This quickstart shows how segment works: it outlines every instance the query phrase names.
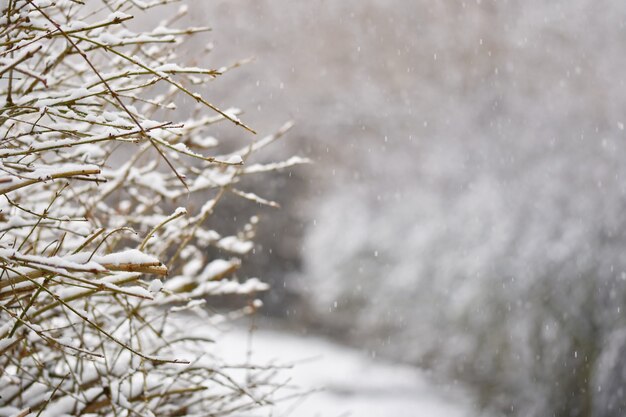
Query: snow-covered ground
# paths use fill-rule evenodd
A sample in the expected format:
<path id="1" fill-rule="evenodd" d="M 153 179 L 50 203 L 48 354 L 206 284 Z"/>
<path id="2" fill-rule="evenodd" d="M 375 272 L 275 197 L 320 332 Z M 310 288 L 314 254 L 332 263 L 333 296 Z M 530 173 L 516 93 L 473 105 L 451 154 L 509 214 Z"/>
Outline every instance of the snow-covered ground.
<path id="1" fill-rule="evenodd" d="M 469 398 L 456 388 L 438 386 L 431 382 L 427 376 L 410 366 L 395 364 L 375 357 L 358 350 L 345 347 L 316 336 L 293 334 L 282 331 L 262 329 L 254 331 L 251 337 L 248 327 L 235 327 L 220 337 L 214 352 L 231 363 L 278 364 L 295 364 L 292 368 L 283 371 L 285 377 L 291 377 L 290 385 L 306 390 L 317 390 L 298 399 L 280 403 L 271 416 L 324 417 L 345 417 L 349 416 L 368 417 L 467 417 L 474 415 Z M 196 331 L 212 333 L 205 326 L 199 325 Z M 247 357 L 251 340 L 253 355 Z"/>

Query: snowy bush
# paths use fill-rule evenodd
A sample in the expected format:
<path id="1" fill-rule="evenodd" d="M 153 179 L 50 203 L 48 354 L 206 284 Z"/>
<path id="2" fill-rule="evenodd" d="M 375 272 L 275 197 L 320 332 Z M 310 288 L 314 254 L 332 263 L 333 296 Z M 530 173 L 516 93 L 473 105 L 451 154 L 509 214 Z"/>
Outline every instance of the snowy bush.
<path id="1" fill-rule="evenodd" d="M 234 152 L 219 153 L 218 141 L 207 133 L 214 124 L 227 121 L 246 131 L 253 131 L 238 118 L 238 109 L 222 109 L 194 90 L 232 68 L 208 69 L 180 64 L 176 51 L 190 36 L 207 31 L 208 27 L 176 28 L 187 8 L 172 9 L 168 1 L 123 1 L 81 2 L 66 0 L 10 0 L 4 3 L 0 23 L 0 96 L 6 100 L 0 110 L 0 327 L 0 415 L 143 415 L 224 415 L 268 404 L 276 388 L 273 369 L 247 369 L 247 378 L 240 382 L 218 358 L 205 356 L 210 338 L 187 335 L 180 314 L 206 314 L 207 325 L 252 312 L 259 307 L 254 295 L 269 288 L 255 277 L 240 281 L 236 278 L 241 256 L 251 251 L 257 218 L 253 218 L 234 235 L 222 236 L 209 221 L 216 205 L 227 193 L 259 204 L 276 205 L 237 185 L 241 177 L 301 163 L 299 158 L 268 165 L 243 165 L 254 152 L 272 143 L 289 129 L 289 125 Z M 204 313 L 202 306 L 207 295 L 241 295 L 248 304 L 225 315 Z M 162 6 L 169 18 L 148 32 L 137 33 L 132 15 Z M 188 102 L 195 105 L 181 117 L 175 105 Z"/>
<path id="2" fill-rule="evenodd" d="M 506 2 L 498 1 L 433 3 L 425 0 L 406 6 L 400 1 L 368 2 L 393 6 L 375 13 L 397 19 L 385 27 L 383 18 L 368 24 L 374 45 L 383 28 L 406 26 L 393 48 L 381 46 L 367 50 L 368 41 L 357 40 L 366 49 L 360 64 L 376 50 L 407 55 L 384 75 L 407 76 L 407 82 L 380 90 L 395 93 L 389 105 L 373 98 L 360 102 L 364 130 L 351 132 L 355 139 L 342 149 L 352 171 L 338 169 L 306 236 L 303 280 L 315 318 L 355 343 L 367 345 L 371 350 L 429 368 L 445 381 L 462 381 L 476 392 L 481 405 L 497 411 L 495 415 L 536 416 L 622 416 L 626 407 L 625 383 L 626 235 L 624 142 L 625 65 L 624 10 L 619 1 L 600 4 L 591 0 Z M 389 123 L 367 123 L 383 111 L 388 111 Z"/>
<path id="3" fill-rule="evenodd" d="M 624 373 L 626 286 L 626 262 L 623 255 L 626 244 L 624 202 L 621 179 L 625 173 L 618 156 L 623 154 L 624 144 L 609 140 L 607 148 L 620 150 L 612 154 L 591 143 L 569 153 L 583 153 L 592 166 L 603 167 L 592 173 L 555 161 L 563 157 L 550 154 L 537 159 L 530 169 L 500 184 L 492 167 L 485 170 L 449 171 L 440 182 L 412 186 L 397 195 L 383 193 L 383 201 L 377 201 L 356 184 L 352 191 L 338 190 L 327 198 L 306 241 L 308 279 L 301 280 L 315 296 L 307 298 L 316 317 L 354 342 L 365 343 L 371 350 L 435 370 L 443 379 L 464 381 L 480 396 L 481 404 L 513 416 L 620 416 L 625 408 Z M 472 186 L 462 186 L 469 179 Z M 566 181 L 572 188 L 562 187 Z"/>

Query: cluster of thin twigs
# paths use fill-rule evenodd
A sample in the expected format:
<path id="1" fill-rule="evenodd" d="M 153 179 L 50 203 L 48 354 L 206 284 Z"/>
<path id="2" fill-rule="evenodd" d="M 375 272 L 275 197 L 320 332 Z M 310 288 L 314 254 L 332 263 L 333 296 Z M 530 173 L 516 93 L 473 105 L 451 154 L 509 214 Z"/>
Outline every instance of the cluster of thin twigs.
<path id="1" fill-rule="evenodd" d="M 239 282 L 235 277 L 241 255 L 251 251 L 256 221 L 255 217 L 235 235 L 225 236 L 210 228 L 208 220 L 220 199 L 228 192 L 260 204 L 277 205 L 237 186 L 240 177 L 302 163 L 300 157 L 272 164 L 243 165 L 252 153 L 279 138 L 290 125 L 233 153 L 219 155 L 218 141 L 206 132 L 215 123 L 226 121 L 252 132 L 238 117 L 238 109 L 221 109 L 192 89 L 218 76 L 232 67 L 215 70 L 177 65 L 174 47 L 208 28 L 174 28 L 187 11 L 184 7 L 150 32 L 134 33 L 131 15 L 159 5 L 169 7 L 167 0 L 150 1 L 104 0 L 98 3 L 64 0 L 9 0 L 0 17 L 0 97 L 6 98 L 0 115 L 0 415 L 159 415 L 224 415 L 268 404 L 279 385 L 274 382 L 276 369 L 248 367 L 246 381 L 236 380 L 218 358 L 205 355 L 208 338 L 191 336 L 170 321 L 174 313 L 198 309 L 206 295 L 231 294 L 252 295 L 268 287 L 254 278 Z M 186 97 L 196 103 L 192 115 L 174 123 L 176 101 Z M 209 259 L 206 248 L 212 246 L 232 255 L 230 259 Z M 253 302 L 233 315 L 251 313 L 258 305 Z M 202 199 L 197 208 L 175 206 Z M 207 321 L 219 321 L 223 316 L 207 315 Z"/>

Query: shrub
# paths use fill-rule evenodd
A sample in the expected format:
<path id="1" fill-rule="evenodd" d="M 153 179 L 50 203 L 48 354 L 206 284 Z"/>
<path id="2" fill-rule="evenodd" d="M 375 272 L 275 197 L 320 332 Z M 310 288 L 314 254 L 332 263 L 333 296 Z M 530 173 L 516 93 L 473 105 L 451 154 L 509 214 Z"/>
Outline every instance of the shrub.
<path id="1" fill-rule="evenodd" d="M 0 415 L 195 415 L 226 415 L 267 404 L 278 385 L 273 382 L 274 369 L 249 369 L 243 382 L 217 358 L 205 356 L 210 338 L 189 333 L 179 317 L 192 309 L 200 314 L 207 295 L 240 294 L 249 302 L 223 316 L 215 313 L 205 316 L 208 323 L 253 312 L 259 305 L 253 295 L 268 288 L 257 279 L 236 280 L 239 257 L 252 250 L 257 218 L 253 218 L 234 235 L 222 237 L 209 222 L 216 205 L 227 193 L 268 206 L 275 204 L 238 187 L 239 178 L 303 162 L 299 158 L 267 165 L 243 165 L 253 153 L 282 136 L 290 125 L 237 151 L 219 154 L 218 141 L 206 132 L 216 123 L 229 122 L 249 132 L 253 130 L 238 119 L 239 109 L 221 109 L 196 91 L 199 87 L 233 67 L 210 69 L 179 65 L 175 50 L 193 35 L 209 30 L 205 27 L 176 29 L 177 22 L 187 13 L 184 6 L 149 32 L 135 33 L 132 14 L 158 7 L 171 10 L 170 0 L 79 2 L 81 1 L 9 0 L 0 19 L 0 95 L 6 102 L 0 109 L 0 264 Z M 177 121 L 176 103 L 195 103 L 182 120 Z"/>

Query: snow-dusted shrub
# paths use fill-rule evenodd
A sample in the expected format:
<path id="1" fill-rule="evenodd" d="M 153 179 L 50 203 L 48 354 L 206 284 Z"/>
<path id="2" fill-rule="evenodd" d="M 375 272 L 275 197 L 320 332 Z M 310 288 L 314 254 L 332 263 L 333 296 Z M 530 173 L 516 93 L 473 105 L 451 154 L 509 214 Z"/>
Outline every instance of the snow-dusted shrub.
<path id="1" fill-rule="evenodd" d="M 482 404 L 511 416 L 621 416 L 626 408 L 624 391 L 626 282 L 626 218 L 623 195 L 618 192 L 625 170 L 618 165 L 625 145 L 609 140 L 608 147 L 621 150 L 612 155 L 591 143 L 565 153 L 582 155 L 597 170 L 591 173 L 571 164 L 558 163 L 567 156 L 554 154 L 538 157 L 529 170 L 510 177 L 506 184 L 500 183 L 493 167 L 485 170 L 451 171 L 444 176 L 448 189 L 440 182 L 416 184 L 395 196 L 383 192 L 382 202 L 369 197 L 367 189 L 354 185 L 351 191 L 340 189 L 325 200 L 305 244 L 307 277 L 301 279 L 313 295 L 307 299 L 318 320 L 372 350 L 434 370 L 444 379 L 465 381 L 477 394 Z M 472 186 L 461 186 L 469 178 Z"/>
<path id="2" fill-rule="evenodd" d="M 306 298 L 325 326 L 338 326 L 340 334 L 379 352 L 429 368 L 447 381 L 463 381 L 476 392 L 482 405 L 499 411 L 494 415 L 531 416 L 622 416 L 626 407 L 626 339 L 623 332 L 626 327 L 626 175 L 623 109 L 625 100 L 623 23 L 625 14 L 618 0 L 599 5 L 592 0 L 504 2 L 441 3 L 440 14 L 418 26 L 408 18 L 403 22 L 425 30 L 411 32 L 412 60 L 400 61 L 411 66 L 412 103 L 394 99 L 387 124 L 366 125 L 378 138 L 357 133 L 345 159 L 361 177 L 352 179 L 352 172 L 332 178 L 334 187 L 322 199 L 306 239 L 304 279 L 312 295 Z M 404 9 L 399 0 L 393 4 L 415 19 L 427 16 L 432 2 L 419 2 Z M 397 128 L 403 107 L 415 114 L 410 129 Z M 445 59 L 436 61 L 418 58 L 434 51 Z M 379 114 L 380 101 L 370 114 Z"/>
<path id="3" fill-rule="evenodd" d="M 542 155 L 529 162 L 520 158 L 526 170 L 515 164 L 501 170 L 493 166 L 462 169 L 445 168 L 439 180 L 430 167 L 414 177 L 427 179 L 386 193 L 381 187 L 380 201 L 370 195 L 367 187 L 355 183 L 350 190 L 339 189 L 326 198 L 305 243 L 306 275 L 302 280 L 312 296 L 307 298 L 317 320 L 375 351 L 435 370 L 443 379 L 464 381 L 480 396 L 481 404 L 515 416 L 620 416 L 626 408 L 624 391 L 626 282 L 626 220 L 624 190 L 623 141 L 607 139 L 604 144 L 589 142 Z M 578 157 L 594 170 L 581 170 L 579 165 L 565 162 Z M 444 163 L 433 164 L 434 169 L 441 170 Z M 449 147 L 447 156 L 456 151 Z"/>
<path id="4" fill-rule="evenodd" d="M 253 312 L 259 305 L 253 295 L 268 288 L 256 278 L 238 281 L 239 256 L 251 251 L 257 218 L 253 218 L 234 235 L 221 236 L 209 219 L 220 199 L 229 194 L 262 204 L 274 204 L 238 187 L 240 177 L 300 163 L 299 159 L 268 165 L 243 165 L 252 153 L 279 138 L 290 126 L 234 152 L 219 153 L 218 141 L 206 132 L 216 123 L 229 122 L 244 130 L 253 131 L 238 119 L 238 109 L 221 109 L 194 90 L 230 68 L 210 69 L 181 65 L 175 51 L 193 34 L 205 32 L 207 27 L 177 28 L 177 21 L 186 14 L 186 8 L 172 9 L 168 1 L 112 1 L 92 2 L 33 0 L 4 1 L 0 24 L 0 95 L 4 100 L 0 115 L 0 415 L 226 415 L 267 404 L 276 387 L 271 369 L 247 370 L 245 381 L 236 380 L 218 358 L 204 357 L 210 338 L 190 336 L 178 315 L 190 310 L 206 316 L 206 324 Z M 225 315 L 202 313 L 205 296 L 225 294 L 242 295 L 248 304 Z M 136 34 L 132 15 L 163 5 L 169 18 L 150 31 Z M 182 117 L 175 111 L 177 101 L 196 105 Z"/>

